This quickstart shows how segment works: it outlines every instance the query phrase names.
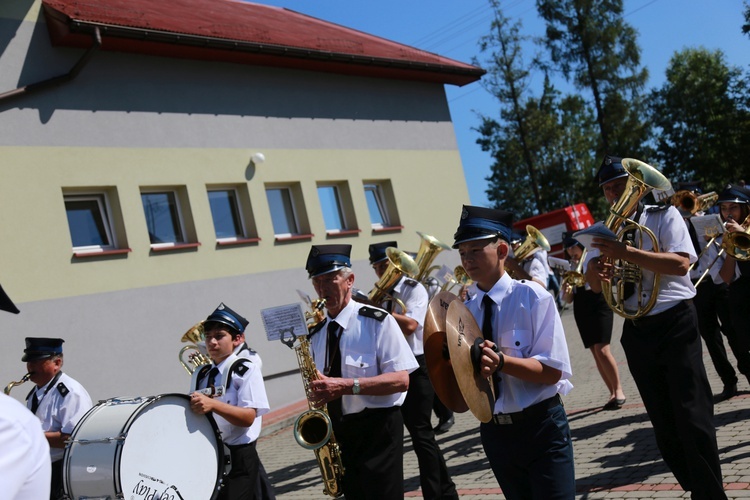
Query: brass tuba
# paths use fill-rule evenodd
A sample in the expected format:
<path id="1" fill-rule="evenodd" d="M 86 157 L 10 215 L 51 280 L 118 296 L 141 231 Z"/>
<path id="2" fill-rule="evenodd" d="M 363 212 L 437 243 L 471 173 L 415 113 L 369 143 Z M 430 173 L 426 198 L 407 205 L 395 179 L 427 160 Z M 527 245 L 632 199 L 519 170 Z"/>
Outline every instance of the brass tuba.
<path id="1" fill-rule="evenodd" d="M 211 359 L 198 347 L 198 344 L 203 341 L 204 329 L 204 321 L 201 321 L 189 329 L 181 338 L 181 342 L 191 342 L 192 344 L 184 346 L 179 352 L 178 359 L 180 363 L 190 376 L 199 367 L 211 363 Z"/>
<path id="2" fill-rule="evenodd" d="M 550 251 L 551 247 L 548 241 L 541 231 L 530 225 L 526 226 L 527 235 L 521 245 L 514 252 L 514 257 L 519 263 L 526 259 L 539 250 L 542 249 L 546 251 Z"/>
<path id="3" fill-rule="evenodd" d="M 421 239 L 420 247 L 414 260 L 419 270 L 413 278 L 422 283 L 430 276 L 432 272 L 439 268 L 439 266 L 431 266 L 437 254 L 444 250 L 450 250 L 450 246 L 440 241 L 434 237 L 421 232 L 417 232 Z"/>
<path id="4" fill-rule="evenodd" d="M 687 217 L 701 211 L 705 211 L 716 203 L 718 199 L 718 194 L 714 192 L 707 193 L 699 196 L 688 190 L 680 190 L 671 196 L 670 203 L 678 209 L 683 216 Z"/>
<path id="5" fill-rule="evenodd" d="M 368 295 L 368 299 L 376 305 L 389 301 L 395 302 L 402 308 L 402 314 L 406 314 L 407 311 L 404 302 L 391 295 L 392 288 L 397 284 L 400 278 L 404 275 L 412 277 L 418 275 L 419 269 L 415 261 L 406 253 L 394 247 L 386 247 L 386 253 L 389 263 L 385 271 Z"/>
<path id="6" fill-rule="evenodd" d="M 457 285 L 464 287 L 468 286 L 474 282 L 471 279 L 463 266 L 459 265 L 454 268 L 453 273 L 444 284 L 441 289 L 441 291 L 450 291 Z"/>
<path id="7" fill-rule="evenodd" d="M 608 217 L 605 222 L 605 226 L 617 235 L 618 241 L 623 241 L 628 231 L 636 231 L 641 234 L 636 239 L 642 247 L 644 235 L 651 239 L 653 252 L 659 252 L 658 240 L 651 230 L 627 218 L 636 208 L 641 199 L 653 189 L 666 190 L 671 187 L 670 181 L 654 167 L 633 158 L 622 158 L 621 163 L 629 176 L 622 196 L 613 203 Z M 642 301 L 643 271 L 636 265 L 626 261 L 614 261 L 614 274 L 610 281 L 602 281 L 602 292 L 609 307 L 617 314 L 627 319 L 635 319 L 644 316 L 654 307 L 658 294 L 660 275 L 655 273 L 652 293 L 644 305 Z M 634 310 L 627 310 L 624 303 L 625 287 L 627 283 L 634 284 L 638 307 Z"/>
<path id="8" fill-rule="evenodd" d="M 11 390 L 16 386 L 20 385 L 24 383 L 30 379 L 31 374 L 27 373 L 18 381 L 13 381 L 8 384 L 4 389 L 4 394 L 6 395 L 10 395 Z"/>
<path id="9" fill-rule="evenodd" d="M 290 339 L 282 341 L 295 350 L 299 365 L 309 409 L 301 414 L 296 420 L 293 429 L 295 439 L 299 445 L 306 449 L 314 451 L 324 483 L 324 493 L 335 498 L 343 494 L 342 483 L 344 472 L 340 449 L 333 433 L 331 420 L 325 404 L 320 405 L 314 402 L 309 383 L 318 379 L 318 372 L 311 352 L 309 339 L 307 335 L 294 336 Z M 308 331 L 326 319 L 323 311 L 325 304 L 325 299 L 317 299 L 310 303 L 311 311 L 305 313 Z"/>

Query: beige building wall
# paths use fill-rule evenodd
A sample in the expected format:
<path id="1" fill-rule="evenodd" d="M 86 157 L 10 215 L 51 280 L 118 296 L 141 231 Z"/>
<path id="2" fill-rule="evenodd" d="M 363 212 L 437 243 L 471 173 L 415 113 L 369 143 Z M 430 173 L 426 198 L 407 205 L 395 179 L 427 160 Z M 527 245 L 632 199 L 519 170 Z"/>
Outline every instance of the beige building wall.
<path id="1" fill-rule="evenodd" d="M 300 301 L 297 290 L 313 295 L 304 267 L 311 244 L 351 243 L 357 286 L 368 292 L 376 279 L 367 261 L 369 243 L 396 239 L 404 250 L 417 251 L 419 230 L 449 243 L 468 194 L 442 85 L 150 57 L 100 51 L 71 83 L 17 99 L 0 101 L 0 282 L 22 311 L 20 315 L 1 314 L 0 384 L 19 379 L 26 371 L 20 360 L 27 335 L 65 338 L 66 372 L 87 386 L 94 400 L 187 391 L 189 379 L 177 361 L 181 335 L 223 301 L 250 320 L 248 342 L 261 354 L 271 405 L 276 408 L 303 398 L 295 357 L 286 346 L 265 339 L 259 310 Z M 7 41 L 0 54 L 0 93 L 65 73 L 83 52 L 51 47 L 36 1 L 23 3 L 24 8 L 0 6 L 0 39 Z M 119 245 L 131 251 L 118 255 L 75 257 L 62 194 L 93 191 L 107 192 Z M 151 248 L 140 194 L 144 188 L 176 188 L 180 194 L 188 239 L 201 245 L 183 250 L 155 251 Z M 206 187 L 232 186 L 247 193 L 249 224 L 260 241 L 239 245 L 217 245 Z M 265 191 L 268 186 L 298 185 L 298 208 L 307 216 L 310 238 L 276 241 Z M 316 187 L 323 182 L 348 187 L 357 233 L 343 236 L 327 235 Z M 372 230 L 363 187 L 364 181 L 388 181 L 401 228 L 383 232 Z M 453 267 L 459 263 L 455 252 L 443 252 L 436 261 Z M 249 158 L 260 151 L 266 160 L 256 166 Z M 31 387 L 16 388 L 12 394 L 21 400 Z"/>

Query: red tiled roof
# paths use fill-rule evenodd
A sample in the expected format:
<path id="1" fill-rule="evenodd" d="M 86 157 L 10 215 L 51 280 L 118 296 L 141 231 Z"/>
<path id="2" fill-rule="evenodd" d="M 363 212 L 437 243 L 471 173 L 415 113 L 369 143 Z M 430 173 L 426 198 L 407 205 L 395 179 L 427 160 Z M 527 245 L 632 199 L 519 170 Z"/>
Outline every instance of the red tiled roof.
<path id="1" fill-rule="evenodd" d="M 462 85 L 478 80 L 485 72 L 477 67 L 282 8 L 234 0 L 42 0 L 53 44 L 88 48 L 92 43 L 92 35 L 97 27 L 102 36 L 102 50 L 112 50 L 164 56 L 225 61 L 389 78 L 429 81 Z"/>

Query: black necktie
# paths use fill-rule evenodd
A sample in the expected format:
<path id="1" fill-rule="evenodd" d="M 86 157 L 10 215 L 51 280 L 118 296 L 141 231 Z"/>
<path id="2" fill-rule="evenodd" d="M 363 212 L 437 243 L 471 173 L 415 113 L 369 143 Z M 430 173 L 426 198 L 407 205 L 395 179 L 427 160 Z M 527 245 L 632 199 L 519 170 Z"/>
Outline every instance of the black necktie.
<path id="1" fill-rule="evenodd" d="M 327 343 L 327 371 L 326 375 L 329 377 L 341 377 L 341 357 L 339 345 L 340 333 L 339 335 L 340 327 L 335 321 L 329 321 L 327 330 L 328 334 Z M 337 421 L 340 420 L 343 414 L 341 397 L 328 403 L 327 408 L 330 416 Z"/>
<path id="2" fill-rule="evenodd" d="M 217 367 L 213 367 L 209 372 L 208 377 L 207 388 L 215 387 L 215 383 L 216 379 L 219 374 L 219 370 Z"/>
<path id="3" fill-rule="evenodd" d="M 482 331 L 484 339 L 494 342 L 493 337 L 493 332 L 492 321 L 494 310 L 496 305 L 494 301 L 490 298 L 488 294 L 485 294 L 482 300 L 484 310 L 483 315 Z M 495 399 L 499 398 L 500 392 L 500 382 L 501 378 L 498 371 L 493 374 L 492 378 L 494 389 Z"/>
<path id="4" fill-rule="evenodd" d="M 37 392 L 35 390 L 33 396 L 32 401 L 31 412 L 35 414 L 38 408 L 39 404 L 39 400 L 37 396 Z"/>

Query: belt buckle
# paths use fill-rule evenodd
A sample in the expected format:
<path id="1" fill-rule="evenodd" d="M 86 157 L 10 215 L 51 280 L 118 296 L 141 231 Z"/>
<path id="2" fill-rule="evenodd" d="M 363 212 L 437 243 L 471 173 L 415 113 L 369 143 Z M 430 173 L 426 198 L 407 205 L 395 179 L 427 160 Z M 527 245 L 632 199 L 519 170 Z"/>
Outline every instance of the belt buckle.
<path id="1" fill-rule="evenodd" d="M 513 422 L 511 415 L 507 414 L 497 414 L 493 415 L 493 420 L 495 424 L 501 425 L 505 425 L 512 424 Z"/>

